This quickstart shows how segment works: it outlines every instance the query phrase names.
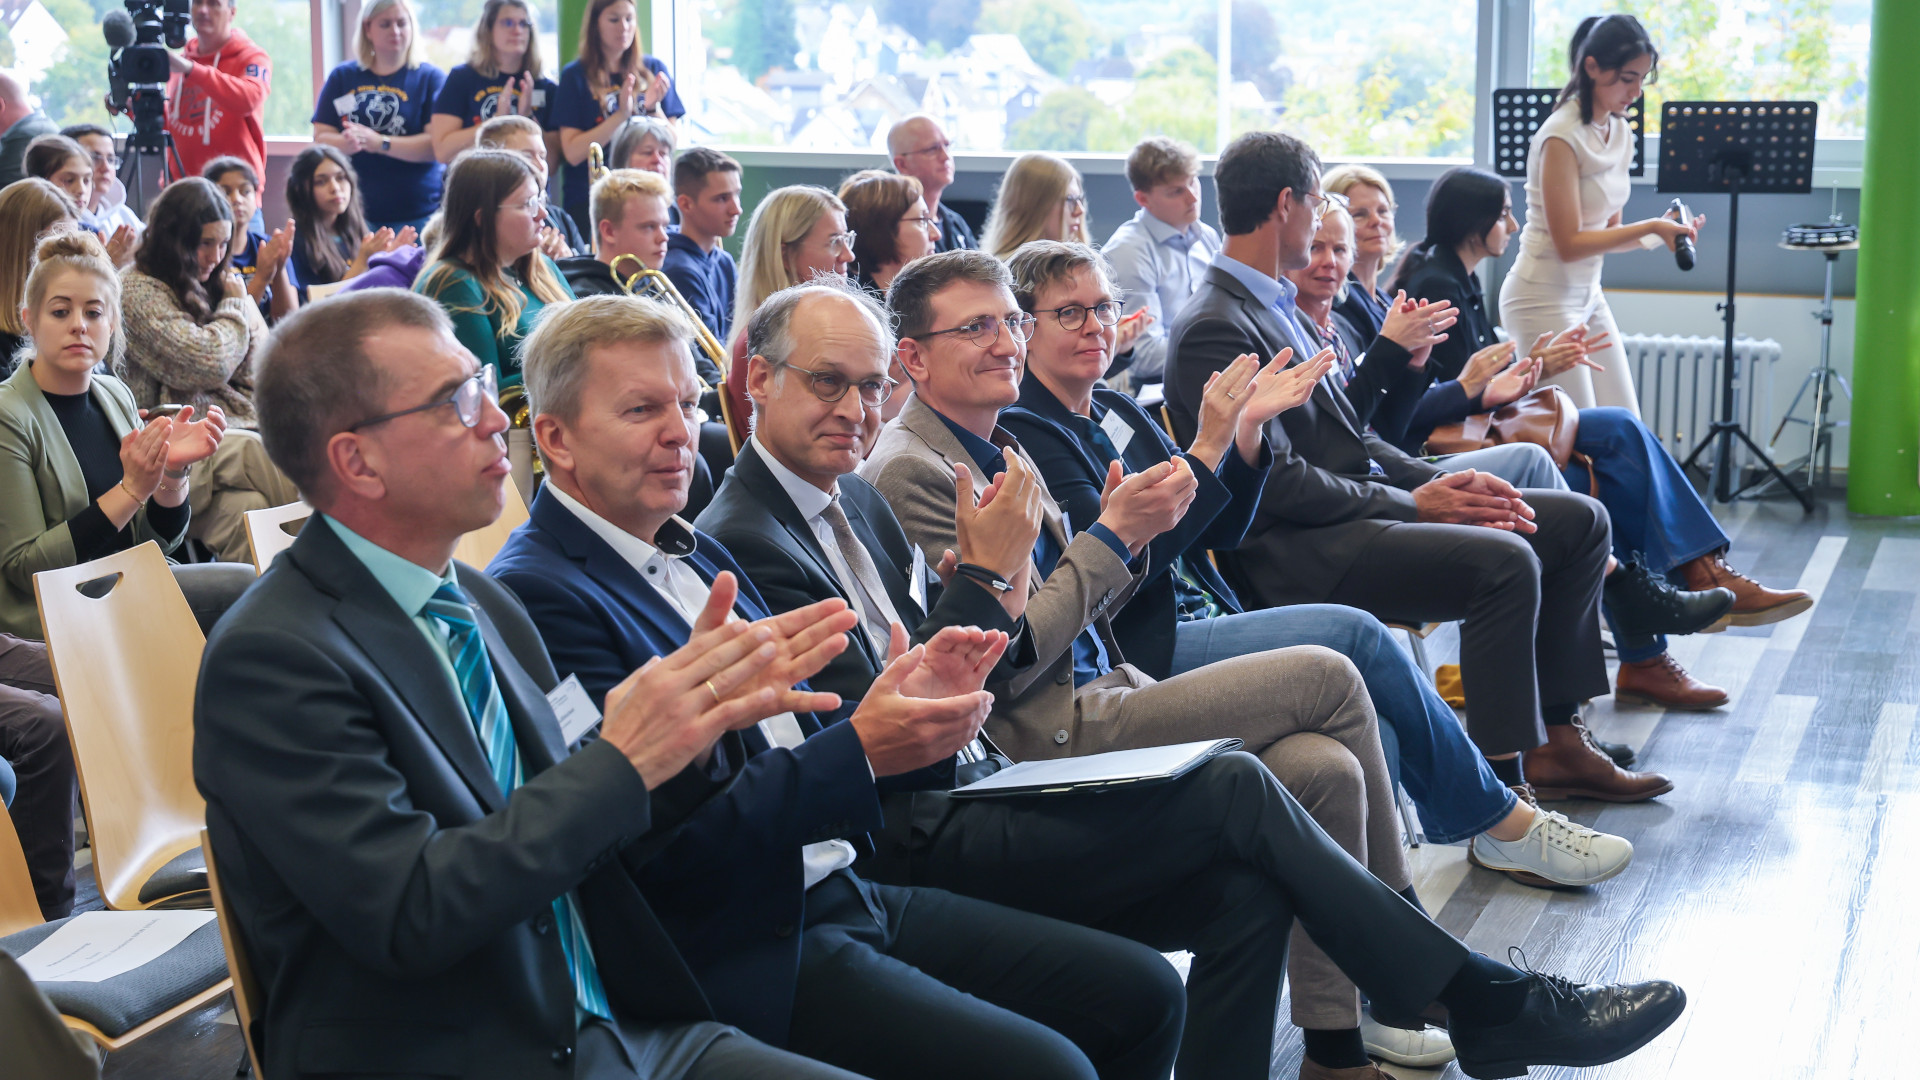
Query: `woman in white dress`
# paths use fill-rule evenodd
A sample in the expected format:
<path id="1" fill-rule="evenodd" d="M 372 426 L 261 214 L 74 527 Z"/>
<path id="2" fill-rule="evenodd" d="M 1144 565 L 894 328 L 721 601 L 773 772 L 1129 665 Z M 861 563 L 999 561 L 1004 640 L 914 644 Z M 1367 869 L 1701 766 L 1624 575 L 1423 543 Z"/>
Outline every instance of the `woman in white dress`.
<path id="1" fill-rule="evenodd" d="M 1568 46 L 1572 76 L 1555 110 L 1532 137 L 1526 185 L 1527 215 L 1516 263 L 1503 282 L 1500 298 L 1501 323 L 1522 343 L 1584 323 L 1591 342 L 1605 342 L 1582 363 L 1543 382 L 1564 387 L 1578 407 L 1617 406 L 1638 413 L 1637 400 L 1620 335 L 1601 287 L 1602 262 L 1607 253 L 1672 248 L 1678 237 L 1695 238 L 1705 215 L 1696 216 L 1690 227 L 1666 216 L 1622 224 L 1622 211 L 1629 197 L 1633 138 L 1624 114 L 1655 76 L 1658 54 L 1640 21 L 1626 14 L 1583 19 Z"/>

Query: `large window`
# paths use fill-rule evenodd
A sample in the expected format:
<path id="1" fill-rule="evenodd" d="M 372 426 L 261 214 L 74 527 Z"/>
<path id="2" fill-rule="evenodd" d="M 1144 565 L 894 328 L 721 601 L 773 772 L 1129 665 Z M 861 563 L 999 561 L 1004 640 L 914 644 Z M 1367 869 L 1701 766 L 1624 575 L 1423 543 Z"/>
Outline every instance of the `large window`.
<path id="1" fill-rule="evenodd" d="M 1207 151 L 1217 150 L 1219 5 L 1227 0 L 891 0 L 700 0 L 697 7 L 704 69 L 697 81 L 683 57 L 681 86 L 700 139 L 816 150 L 879 149 L 892 120 L 917 110 L 934 114 L 963 150 L 1124 151 L 1147 131 L 1176 135 Z M 1327 153 L 1397 156 L 1467 155 L 1471 144 L 1475 0 L 1434 0 L 1383 21 L 1308 0 L 1232 0 L 1230 126 L 1233 133 L 1282 124 L 1306 133 Z"/>
<path id="2" fill-rule="evenodd" d="M 1658 82 L 1648 88 L 1648 133 L 1657 132 L 1661 102 L 1668 100 L 1815 100 L 1820 103 L 1819 133 L 1823 138 L 1864 136 L 1867 57 L 1871 0 L 1616 0 L 1604 9 L 1632 13 L 1643 21 L 1661 54 Z M 1536 86 L 1560 85 L 1567 80 L 1567 44 L 1580 19 L 1595 9 L 1587 0 L 1534 0 L 1533 78 Z"/>

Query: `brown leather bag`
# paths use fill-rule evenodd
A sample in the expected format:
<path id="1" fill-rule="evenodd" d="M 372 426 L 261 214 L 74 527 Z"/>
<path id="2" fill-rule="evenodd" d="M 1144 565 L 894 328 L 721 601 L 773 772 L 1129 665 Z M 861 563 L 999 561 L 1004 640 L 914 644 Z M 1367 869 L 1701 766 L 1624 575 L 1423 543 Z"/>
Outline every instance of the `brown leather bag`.
<path id="1" fill-rule="evenodd" d="M 1468 417 L 1464 422 L 1437 427 L 1425 442 L 1428 454 L 1451 454 L 1517 442 L 1531 442 L 1546 448 L 1559 468 L 1565 468 L 1573 458 L 1579 420 L 1577 408 L 1565 391 L 1556 386 L 1539 388 L 1491 413 L 1481 413 Z"/>

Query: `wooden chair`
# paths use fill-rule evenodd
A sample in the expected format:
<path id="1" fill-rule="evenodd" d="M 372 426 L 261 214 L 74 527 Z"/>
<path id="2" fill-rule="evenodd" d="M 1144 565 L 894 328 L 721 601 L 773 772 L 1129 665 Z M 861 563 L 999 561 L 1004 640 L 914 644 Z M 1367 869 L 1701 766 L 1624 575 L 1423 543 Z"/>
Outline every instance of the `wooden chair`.
<path id="1" fill-rule="evenodd" d="M 280 506 L 245 512 L 244 517 L 247 536 L 257 573 L 263 573 L 279 553 L 291 545 L 297 536 L 300 527 L 314 512 L 314 508 L 302 500 Z"/>
<path id="2" fill-rule="evenodd" d="M 86 1036 L 108 1053 L 123 1048 L 213 1000 L 231 988 L 213 938 L 202 929 L 143 967 L 97 983 L 64 982 L 41 985 L 67 1027 Z M 0 951 L 22 956 L 47 935 L 26 932 L 45 925 L 35 899 L 22 849 L 9 816 L 0 811 Z M 134 912 L 94 912 L 87 917 L 141 918 Z M 153 968 L 165 960 L 165 968 Z"/>
<path id="3" fill-rule="evenodd" d="M 744 420 L 737 420 L 725 380 L 722 380 L 716 387 L 723 423 L 727 430 L 730 444 L 736 459 L 745 443 L 744 429 L 745 425 Z"/>
<path id="4" fill-rule="evenodd" d="M 529 520 L 528 505 L 522 498 L 516 485 L 508 484 L 505 488 L 505 499 L 502 512 L 495 522 L 464 535 L 455 550 L 454 559 L 483 570 L 504 545 L 512 531 Z"/>
<path id="5" fill-rule="evenodd" d="M 205 805 L 194 785 L 191 760 L 194 696 L 204 637 L 157 544 L 150 541 L 103 559 L 34 575 L 35 588 L 50 661 L 66 717 L 101 897 L 108 908 L 119 910 L 208 905 L 198 845 Z"/>
<path id="6" fill-rule="evenodd" d="M 206 854 L 209 887 L 220 926 L 220 935 L 230 977 L 235 1011 L 255 1080 L 265 1080 L 254 1037 L 254 1021 L 262 1015 L 264 1001 L 242 941 L 221 888 L 218 872 L 206 831 L 201 831 L 201 848 Z"/>

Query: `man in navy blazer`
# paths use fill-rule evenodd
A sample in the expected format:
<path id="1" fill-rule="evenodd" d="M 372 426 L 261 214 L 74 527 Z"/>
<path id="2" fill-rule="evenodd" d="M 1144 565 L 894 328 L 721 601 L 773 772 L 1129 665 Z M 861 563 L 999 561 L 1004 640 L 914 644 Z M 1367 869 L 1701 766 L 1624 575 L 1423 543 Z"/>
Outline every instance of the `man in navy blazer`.
<path id="1" fill-rule="evenodd" d="M 817 669 L 852 619 L 834 603 L 782 623 L 724 623 L 725 609 L 698 621 L 689 644 L 609 691 L 600 739 L 571 753 L 546 696 L 558 680 L 519 600 L 483 573 L 450 560 L 460 536 L 498 517 L 507 467 L 490 375 L 457 341 L 441 308 L 412 293 L 381 288 L 322 301 L 281 324 L 261 364 L 256 399 L 268 452 L 318 510 L 294 544 L 222 619 L 207 642 L 195 706 L 194 771 L 233 924 L 265 995 L 251 1034 L 271 1076 L 422 1075 L 511 1080 L 533 1076 L 717 1080 L 773 1074 L 844 1080 L 846 1075 L 756 1041 L 719 1022 L 689 954 L 677 948 L 635 877 L 696 810 L 724 808 L 751 782 L 729 733 L 780 710 L 834 705 L 836 698 L 769 687 L 766 673 Z M 786 831 L 875 812 L 873 795 L 852 784 L 815 801 Z M 768 884 L 718 867 L 684 867 L 682 888 L 724 896 Z M 751 852 L 778 839 L 739 828 L 715 839 Z"/>
<path id="2" fill-rule="evenodd" d="M 1185 1008 L 1179 982 L 1155 950 L 1099 932 L 944 892 L 875 885 L 847 869 L 880 821 L 882 788 L 949 784 L 954 753 L 974 737 L 985 711 L 946 706 L 990 698 L 979 689 L 1007 643 L 1006 635 L 955 626 L 891 663 L 856 707 L 818 716 L 797 712 L 741 733 L 745 777 L 760 768 L 781 780 L 697 811 L 637 878 L 720 1018 L 770 1043 L 863 1075 L 1163 1077 L 1171 1070 Z M 700 390 L 685 351 L 689 327 L 676 312 L 618 297 L 585 299 L 556 312 L 529 339 L 530 389 L 548 482 L 491 569 L 526 602 L 561 671 L 572 672 L 596 698 L 617 670 L 678 648 L 692 628 L 690 617 L 739 570 L 720 546 L 678 521 L 691 454 L 686 420 Z M 759 597 L 743 583 L 733 609 L 747 619 L 764 614 Z M 831 826 L 796 838 L 796 817 Z"/>

